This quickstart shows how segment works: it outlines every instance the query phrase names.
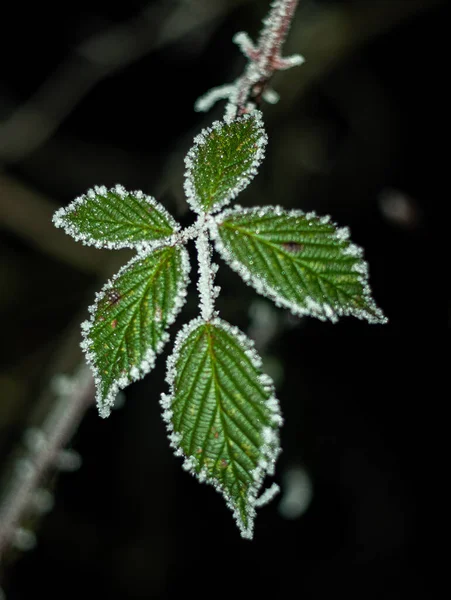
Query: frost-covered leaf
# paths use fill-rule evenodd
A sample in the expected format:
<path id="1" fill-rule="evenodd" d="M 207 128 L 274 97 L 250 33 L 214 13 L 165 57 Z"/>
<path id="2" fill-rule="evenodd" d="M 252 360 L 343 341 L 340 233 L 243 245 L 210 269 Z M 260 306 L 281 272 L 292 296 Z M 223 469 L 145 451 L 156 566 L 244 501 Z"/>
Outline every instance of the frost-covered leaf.
<path id="1" fill-rule="evenodd" d="M 53 221 L 56 226 L 62 228 L 77 241 L 81 241 L 87 245 L 93 245 L 99 248 L 117 249 L 127 247 L 132 248 L 144 243 L 160 242 L 179 230 L 179 226 L 165 208 L 154 199 L 139 191 L 133 192 L 127 192 L 122 186 L 118 185 L 110 190 L 103 186 L 94 188 L 72 202 L 65 208 L 58 209 L 53 217 Z"/>
<path id="2" fill-rule="evenodd" d="M 90 309 L 91 319 L 82 324 L 84 339 L 82 347 L 94 372 L 97 392 L 97 403 L 101 416 L 108 416 L 118 391 L 147 374 L 153 367 L 156 355 L 160 352 L 168 339 L 167 328 L 174 320 L 185 300 L 189 266 L 187 250 L 182 247 L 166 246 L 156 250 L 139 253 L 112 278 L 97 295 L 95 303 Z"/>
<path id="3" fill-rule="evenodd" d="M 352 315 L 373 323 L 383 323 L 387 320 L 372 299 L 368 281 L 367 263 L 362 259 L 362 250 L 349 240 L 349 229 L 339 228 L 326 217 L 318 217 L 313 213 L 304 213 L 300 211 L 286 211 L 279 207 L 260 208 L 227 210 L 218 216 L 212 228 L 212 236 L 215 240 L 216 249 L 235 271 L 260 293 L 274 300 L 278 306 L 289 308 L 294 314 L 315 316 L 320 319 L 336 321 L 339 316 Z"/>
<path id="4" fill-rule="evenodd" d="M 265 491 L 260 503 L 257 495 L 267 474 L 273 474 L 274 464 L 279 452 L 278 430 L 282 421 L 271 378 L 261 372 L 261 361 L 250 340 L 236 328 L 217 318 L 208 322 L 198 318 L 187 325 L 177 336 L 174 353 L 169 359 L 167 380 L 170 386 L 170 395 L 162 395 L 163 416 L 170 432 L 171 445 L 176 448 L 176 455 L 185 456 L 184 467 L 203 481 L 213 484 L 224 496 L 236 519 L 243 537 L 252 538 L 255 507 L 269 500 Z"/>
<path id="5" fill-rule="evenodd" d="M 255 111 L 230 122 L 214 122 L 211 127 L 202 131 L 194 140 L 194 145 L 185 158 L 185 162 L 187 169 L 185 175 L 185 192 L 189 203 L 193 210 L 198 213 L 216 211 L 234 198 L 245 188 L 255 175 L 264 155 L 264 150 L 267 140 L 263 127 L 260 112 Z"/>

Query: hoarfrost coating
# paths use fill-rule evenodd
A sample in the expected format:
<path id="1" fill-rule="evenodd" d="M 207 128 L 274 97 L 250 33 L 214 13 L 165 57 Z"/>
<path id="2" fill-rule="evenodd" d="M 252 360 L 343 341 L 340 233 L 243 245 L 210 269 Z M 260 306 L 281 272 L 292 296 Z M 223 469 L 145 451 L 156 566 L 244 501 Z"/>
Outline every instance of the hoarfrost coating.
<path id="1" fill-rule="evenodd" d="M 239 32 L 234 35 L 233 40 L 249 61 L 243 74 L 230 84 L 219 86 L 210 90 L 195 102 L 195 111 L 208 111 L 217 100 L 228 99 L 225 110 L 225 120 L 229 122 L 235 119 L 238 115 L 256 109 L 256 103 L 251 99 L 261 92 L 262 98 L 270 103 L 277 103 L 278 95 L 266 85 L 277 70 L 286 70 L 295 66 L 303 65 L 305 58 L 298 54 L 287 57 L 281 57 L 281 48 L 287 36 L 298 0 L 277 0 L 272 3 L 269 14 L 263 21 L 263 26 L 256 45 L 246 32 Z"/>
<path id="2" fill-rule="evenodd" d="M 242 116 L 231 123 L 226 121 L 215 121 L 211 127 L 205 129 L 194 138 L 194 144 L 184 159 L 186 168 L 185 174 L 184 189 L 187 201 L 193 211 L 199 214 L 216 212 L 227 204 L 246 188 L 257 173 L 257 169 L 263 160 L 265 147 L 267 143 L 267 136 L 263 127 L 262 116 L 260 111 L 255 110 L 250 113 Z M 206 207 L 202 197 L 204 193 L 202 187 L 196 179 L 196 174 L 200 171 L 204 178 L 210 169 L 216 175 L 212 169 L 217 168 L 225 169 L 227 165 L 221 164 L 222 156 L 214 156 L 211 161 L 200 162 L 199 157 L 203 147 L 209 144 L 211 140 L 216 139 L 217 136 L 227 138 L 229 128 L 248 122 L 253 128 L 251 130 L 252 148 L 241 164 L 245 166 L 232 185 L 229 178 L 227 182 L 227 188 L 220 192 L 216 191 L 216 197 L 211 198 L 211 206 Z"/>
<path id="3" fill-rule="evenodd" d="M 363 251 L 349 240 L 350 231 L 347 227 L 338 228 L 328 217 L 319 217 L 313 212 L 305 213 L 299 210 L 287 211 L 279 206 L 244 208 L 239 207 L 229 208 L 209 219 L 210 235 L 217 251 L 229 266 L 239 274 L 243 280 L 260 294 L 273 300 L 277 306 L 287 308 L 294 314 L 300 316 L 312 316 L 322 320 L 337 321 L 340 316 L 354 316 L 372 323 L 384 324 L 387 319 L 373 301 L 369 285 L 367 263 L 362 259 Z M 325 260 L 337 270 L 323 275 Z M 233 230 L 236 235 L 227 234 L 228 228 Z M 303 275 L 303 270 L 310 274 L 307 280 Z M 343 283 L 344 276 L 348 279 Z"/>
<path id="4" fill-rule="evenodd" d="M 126 387 L 132 382 L 142 378 L 153 369 L 156 357 L 162 350 L 169 337 L 167 331 L 162 331 L 159 338 L 152 339 L 147 347 L 142 347 L 142 340 L 138 340 L 141 348 L 138 352 L 139 364 L 128 364 L 118 375 L 113 377 L 106 387 L 105 382 L 105 373 L 101 372 L 100 365 L 102 361 L 97 348 L 98 340 L 93 338 L 93 331 L 94 325 L 98 325 L 98 321 L 104 319 L 99 311 L 101 304 L 108 299 L 108 293 L 116 287 L 123 276 L 129 274 L 139 262 L 153 257 L 155 251 L 140 249 L 137 255 L 125 265 L 119 271 L 111 280 L 106 283 L 101 292 L 96 294 L 96 301 L 89 309 L 91 316 L 90 320 L 82 323 L 82 331 L 83 339 L 81 346 L 86 356 L 87 361 L 93 372 L 96 385 L 96 399 L 100 415 L 105 418 L 109 415 L 115 399 L 118 392 Z M 168 301 L 169 307 L 158 307 L 160 311 L 165 311 L 165 319 L 164 324 L 166 329 L 172 324 L 183 305 L 186 298 L 186 289 L 189 277 L 189 258 L 186 249 L 182 247 L 177 249 L 180 267 L 178 271 L 173 295 Z M 157 307 L 153 305 L 154 322 L 159 324 L 163 316 L 158 313 Z M 126 332 L 122 334 L 124 338 L 128 330 L 133 331 L 133 318 L 129 319 Z M 109 326 L 115 330 L 118 326 L 112 321 Z M 114 340 L 114 346 L 117 352 L 119 340 Z M 138 295 L 137 302 L 141 302 L 143 297 Z"/>
<path id="5" fill-rule="evenodd" d="M 141 191 L 128 192 L 119 184 L 109 190 L 104 186 L 96 186 L 85 194 L 75 199 L 65 208 L 61 208 L 54 213 L 53 222 L 56 227 L 61 228 L 77 241 L 81 242 L 85 245 L 108 249 L 137 248 L 141 245 L 149 247 L 156 247 L 162 243 L 170 243 L 172 235 L 180 230 L 180 227 L 167 210 L 151 196 L 146 195 Z"/>
<path id="6" fill-rule="evenodd" d="M 199 269 L 198 267 L 199 277 L 197 286 L 199 292 L 201 316 L 206 321 L 208 321 L 217 314 L 214 310 L 214 301 L 217 294 L 217 290 L 214 286 L 214 278 L 218 269 L 217 265 L 211 262 L 212 249 L 208 237 L 208 230 L 204 230 L 199 232 L 196 242 L 196 247 L 198 254 L 198 259 Z"/>
<path id="7" fill-rule="evenodd" d="M 256 351 L 253 343 L 237 328 L 218 318 L 213 318 L 208 324 L 200 317 L 186 324 L 178 334 L 175 340 L 173 354 L 168 358 L 166 379 L 169 385 L 169 394 L 163 394 L 161 398 L 163 413 L 171 443 L 176 455 L 184 458 L 183 467 L 201 481 L 211 485 L 224 496 L 227 506 L 231 509 L 243 537 L 251 539 L 253 535 L 253 524 L 256 512 L 255 508 L 263 505 L 272 499 L 278 490 L 277 486 L 272 486 L 258 498 L 258 494 L 266 476 L 274 473 L 274 464 L 280 452 L 279 440 L 277 431 L 282 422 L 279 405 L 274 394 L 274 387 L 270 378 L 261 372 L 262 365 L 260 357 Z M 234 358 L 240 363 L 240 356 L 245 357 L 257 375 L 256 384 L 264 399 L 264 407 L 268 415 L 269 425 L 260 424 L 260 444 L 258 448 L 258 456 L 253 468 L 247 473 L 248 481 L 245 503 L 245 518 L 243 518 L 237 498 L 224 482 L 213 476 L 205 464 L 200 462 L 198 453 L 189 454 L 182 447 L 184 430 L 175 431 L 174 418 L 174 405 L 180 400 L 181 389 L 185 388 L 184 376 L 180 374 L 180 363 L 182 355 L 185 366 L 191 342 L 198 331 L 206 327 L 217 335 L 212 334 L 212 341 L 222 331 L 238 346 L 238 353 Z M 235 382 L 229 380 L 227 384 L 230 394 Z M 217 386 L 225 385 L 218 374 Z M 213 437 L 219 436 L 219 432 L 214 431 Z M 195 344 L 196 353 L 201 352 Z M 196 393 L 194 388 L 189 397 Z M 225 429 L 220 433 L 226 436 Z"/>

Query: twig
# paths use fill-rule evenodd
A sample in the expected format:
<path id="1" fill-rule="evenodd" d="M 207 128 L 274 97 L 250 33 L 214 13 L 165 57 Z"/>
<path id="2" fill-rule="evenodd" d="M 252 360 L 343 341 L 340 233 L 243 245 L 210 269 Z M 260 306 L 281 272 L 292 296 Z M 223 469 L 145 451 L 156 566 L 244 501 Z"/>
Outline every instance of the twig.
<path id="1" fill-rule="evenodd" d="M 13 541 L 21 519 L 30 506 L 32 492 L 36 489 L 43 476 L 50 468 L 55 467 L 61 451 L 73 435 L 77 428 L 88 407 L 92 405 L 94 400 L 94 388 L 92 376 L 88 368 L 83 365 L 73 379 L 66 382 L 66 389 L 60 390 L 59 398 L 40 429 L 33 431 L 33 440 L 28 440 L 28 453 L 17 462 L 15 471 L 0 503 L 0 562 L 3 555 Z"/>
<path id="2" fill-rule="evenodd" d="M 267 87 L 275 71 L 284 70 L 303 63 L 305 58 L 297 54 L 290 57 L 281 57 L 281 49 L 289 30 L 299 0 L 273 0 L 268 16 L 264 20 L 258 42 L 255 46 L 246 32 L 236 33 L 233 40 L 239 47 L 249 61 L 243 74 L 234 83 L 214 88 L 198 99 L 194 108 L 199 111 L 206 111 L 219 99 L 229 98 L 225 113 L 226 120 L 231 120 L 259 106 L 262 100 L 272 103 L 277 101 L 277 95 Z"/>

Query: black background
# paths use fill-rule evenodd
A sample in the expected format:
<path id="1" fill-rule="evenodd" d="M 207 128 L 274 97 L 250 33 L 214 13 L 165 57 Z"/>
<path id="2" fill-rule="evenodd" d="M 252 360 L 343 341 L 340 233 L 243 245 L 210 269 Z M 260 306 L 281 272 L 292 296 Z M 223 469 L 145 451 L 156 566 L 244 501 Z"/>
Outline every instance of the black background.
<path id="1" fill-rule="evenodd" d="M 437 331 L 436 243 L 436 213 L 442 207 L 443 192 L 436 189 L 436 153 L 444 116 L 440 106 L 444 3 L 406 0 L 304 1 L 286 51 L 305 53 L 306 65 L 277 75 L 273 86 L 282 93 L 280 104 L 263 108 L 269 143 L 266 158 L 254 183 L 239 197 L 242 205 L 274 204 L 331 215 L 340 225 L 350 225 L 353 241 L 364 247 L 374 298 L 390 320 L 386 326 L 374 326 L 348 318 L 334 325 L 309 319 L 288 318 L 282 310 L 273 309 L 278 329 L 264 350 L 264 359 L 278 372 L 277 389 L 285 420 L 276 479 L 283 487 L 284 473 L 295 466 L 306 470 L 314 492 L 308 509 L 295 520 L 284 519 L 278 510 L 279 497 L 258 513 L 254 541 L 243 541 L 220 496 L 185 473 L 169 448 L 158 402 L 164 383 L 166 348 L 153 373 L 126 391 L 126 405 L 103 422 L 91 408 L 70 444 L 84 459 L 80 470 L 47 480 L 55 495 L 55 509 L 36 524 L 37 546 L 25 554 L 11 553 L 1 573 L 7 599 L 26 599 L 35 595 L 70 600 L 87 594 L 113 599 L 172 598 L 179 594 L 204 596 L 272 593 L 279 597 L 325 598 L 332 594 L 369 598 L 404 598 L 424 584 L 421 536 L 428 400 L 435 376 L 430 354 Z M 255 36 L 267 2 L 233 2 L 211 28 L 199 27 L 100 80 L 69 112 L 55 132 L 38 147 L 18 158 L 0 154 L 0 215 L 22 211 L 19 197 L 6 195 L 4 181 L 18 183 L 56 209 L 94 185 L 116 183 L 154 195 L 185 225 L 192 221 L 182 197 L 183 157 L 196 133 L 221 115 L 221 105 L 205 116 L 192 111 L 194 100 L 210 87 L 233 80 L 245 65 L 230 37 L 243 28 Z M 16 227 L 4 220 L 1 233 L 0 309 L 4 343 L 0 350 L 0 456 L 5 473 L 45 389 L 67 335 L 74 336 L 69 363 L 78 361 L 77 325 L 112 266 L 90 267 L 59 256 L 57 244 L 76 244 L 60 236 L 53 251 L 41 243 L 48 230 L 29 236 L 30 225 Z M 138 0 L 120 5 L 84 2 L 54 6 L 8 6 L 1 24 L 0 120 L 5 120 L 49 78 L 86 38 L 136 15 L 146 5 Z M 249 309 L 257 295 L 223 264 L 219 274 L 221 316 L 247 331 L 251 323 Z M 148 36 L 158 36 L 179 2 L 156 2 Z M 401 198 L 407 208 L 401 219 L 386 213 L 388 197 Z M 178 324 L 197 315 L 194 285 Z M 329 27 L 330 39 L 315 34 L 315 27 L 329 19 L 333 11 L 342 16 Z M 200 15 L 208 2 L 191 3 Z M 1 148 L 10 147 L 15 140 L 0 138 Z M 327 56 L 328 42 L 341 54 Z"/>

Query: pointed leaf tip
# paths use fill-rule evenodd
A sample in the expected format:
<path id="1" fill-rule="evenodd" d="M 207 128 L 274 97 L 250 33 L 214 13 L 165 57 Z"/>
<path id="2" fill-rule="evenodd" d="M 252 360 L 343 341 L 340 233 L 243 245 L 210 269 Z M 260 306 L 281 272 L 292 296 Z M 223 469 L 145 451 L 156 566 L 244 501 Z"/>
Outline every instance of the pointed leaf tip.
<path id="1" fill-rule="evenodd" d="M 156 356 L 162 349 L 168 338 L 167 329 L 174 320 L 184 303 L 189 269 L 188 254 L 185 248 L 167 246 L 154 251 L 141 252 L 126 265 L 108 282 L 97 296 L 95 304 L 90 307 L 91 319 L 82 324 L 83 341 L 82 346 L 95 377 L 97 404 L 102 417 L 108 416 L 118 392 L 134 381 L 143 378 L 153 367 Z"/>
<path id="2" fill-rule="evenodd" d="M 261 372 L 261 361 L 250 340 L 241 331 L 216 317 L 209 322 L 197 319 L 185 326 L 177 336 L 174 351 L 168 362 L 167 380 L 170 386 L 170 396 L 162 395 L 163 416 L 170 434 L 171 443 L 177 454 L 185 457 L 184 467 L 199 479 L 213 485 L 225 498 L 228 506 L 232 510 L 243 537 L 252 539 L 255 510 L 259 503 L 257 496 L 266 475 L 274 473 L 274 464 L 280 451 L 278 433 L 282 420 L 271 379 Z"/>
<path id="3" fill-rule="evenodd" d="M 257 173 L 257 168 L 264 158 L 264 148 L 267 142 L 267 137 L 264 131 L 260 111 L 255 111 L 232 121 L 214 122 L 212 126 L 202 131 L 194 140 L 194 145 L 185 158 L 186 169 L 184 186 L 188 203 L 196 213 L 215 212 L 235 198 L 248 184 Z"/>
<path id="4" fill-rule="evenodd" d="M 298 316 L 310 315 L 323 320 L 335 321 L 341 316 L 351 315 L 372 323 L 385 323 L 387 319 L 373 301 L 368 283 L 368 271 L 366 262 L 362 259 L 363 251 L 349 240 L 349 229 L 339 228 L 326 217 L 319 217 L 314 214 L 268 206 L 263 208 L 239 209 L 229 209 L 217 216 L 211 232 L 217 250 L 228 264 L 249 284 L 259 293 L 272 299 L 278 305 L 289 309 Z"/>
<path id="5" fill-rule="evenodd" d="M 56 227 L 61 227 L 77 241 L 100 248 L 118 249 L 123 248 L 135 248 L 141 244 L 160 243 L 178 230 L 179 226 L 166 209 L 153 198 L 144 194 L 140 191 L 127 192 L 122 186 L 118 185 L 108 190 L 105 186 L 97 186 L 73 201 L 65 208 L 61 208 L 54 214 L 53 221 Z"/>

